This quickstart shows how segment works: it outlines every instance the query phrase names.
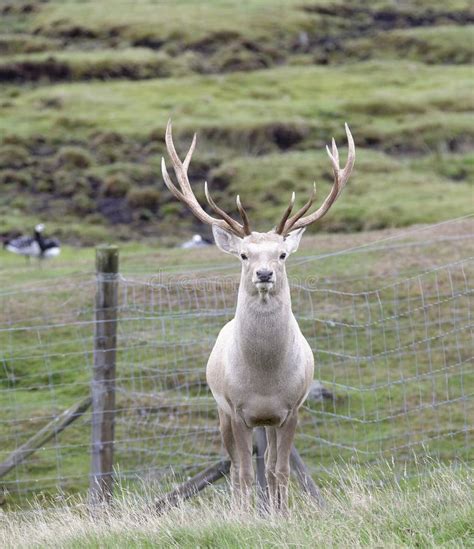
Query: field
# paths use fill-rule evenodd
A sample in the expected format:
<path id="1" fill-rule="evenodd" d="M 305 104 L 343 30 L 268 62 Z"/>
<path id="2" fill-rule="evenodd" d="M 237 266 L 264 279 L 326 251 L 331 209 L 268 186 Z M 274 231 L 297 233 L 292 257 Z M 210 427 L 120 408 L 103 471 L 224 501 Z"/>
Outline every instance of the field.
<path id="1" fill-rule="evenodd" d="M 316 508 L 312 502 L 298 496 L 293 500 L 293 511 L 289 517 L 263 517 L 256 514 L 239 514 L 229 506 L 229 499 L 217 490 L 192 505 L 185 504 L 163 516 L 154 515 L 150 509 L 150 496 L 137 497 L 123 491 L 114 507 L 91 514 L 81 502 L 57 503 L 56 508 L 47 512 L 34 508 L 22 514 L 0 516 L 0 542 L 4 548 L 43 547 L 77 548 L 154 547 L 192 548 L 198 547 L 255 548 L 268 547 L 277 548 L 328 546 L 335 547 L 471 547 L 474 540 L 472 471 L 463 468 L 453 471 L 442 468 L 414 485 L 402 481 L 395 484 L 389 466 L 385 466 L 378 469 L 379 479 L 388 481 L 379 485 L 367 484 L 358 468 L 348 467 L 338 469 L 339 490 L 325 490 L 326 507 L 322 509 Z"/>
<path id="2" fill-rule="evenodd" d="M 28 232 L 40 221 L 63 243 L 61 257 L 38 267 L 0 249 L 0 463 L 48 421 L 89 394 L 93 358 L 94 246 L 103 242 L 119 243 L 121 260 L 117 362 L 116 506 L 93 520 L 83 508 L 89 474 L 90 411 L 0 480 L 0 546 L 151 546 L 275 546 L 467 547 L 473 543 L 472 456 L 474 373 L 472 366 L 472 299 L 474 140 L 472 77 L 474 13 L 468 1 L 388 1 L 287 0 L 132 2 L 101 0 L 0 0 L 0 240 Z M 200 499 L 160 518 L 148 515 L 150 500 L 177 480 L 185 478 L 218 459 L 221 453 L 215 405 L 204 380 L 205 362 L 221 325 L 233 315 L 239 265 L 213 248 L 185 251 L 175 246 L 194 232 L 210 235 L 166 190 L 159 174 L 166 122 L 171 116 L 178 151 L 184 153 L 195 131 L 199 142 L 190 170 L 191 181 L 202 200 L 205 179 L 218 203 L 231 212 L 238 192 L 257 231 L 272 228 L 294 189 L 301 205 L 316 180 L 320 201 L 333 181 L 324 146 L 334 135 L 344 162 L 346 151 L 344 121 L 349 122 L 357 148 L 356 167 L 345 193 L 323 221 L 308 230 L 298 254 L 289 261 L 293 308 L 317 358 L 316 375 L 329 393 L 303 408 L 296 445 L 329 503 L 320 511 L 293 489 L 293 514 L 285 520 L 234 515 L 222 483 Z"/>
<path id="3" fill-rule="evenodd" d="M 365 233 L 308 236 L 288 267 L 293 290 L 293 305 L 303 330 L 315 351 L 318 377 L 333 397 L 308 403 L 301 415 L 297 446 L 319 483 L 332 485 L 335 466 L 355 458 L 360 466 L 395 458 L 397 474 L 416 475 L 418 453 L 446 463 L 472 463 L 472 430 L 469 419 L 473 413 L 471 349 L 472 225 L 470 218 L 438 225 Z M 239 265 L 225 260 L 215 248 L 186 252 L 175 249 L 152 250 L 129 244 L 121 249 L 120 324 L 118 349 L 116 461 L 119 475 L 127 489 L 138 490 L 144 478 L 168 486 L 171 467 L 178 476 L 191 474 L 218 459 L 220 449 L 215 405 L 204 382 L 204 365 L 220 327 L 233 314 Z M 0 398 L 4 414 L 0 426 L 4 458 L 57 414 L 88 395 L 91 377 L 94 278 L 92 250 L 66 250 L 61 261 L 49 264 L 31 279 L 32 266 L 22 266 L 22 258 L 9 257 L 8 267 L 1 270 L 2 321 L 0 335 L 4 373 Z M 59 487 L 64 494 L 83 493 L 88 483 L 90 415 L 85 416 L 4 478 L 6 508 L 27 503 L 34 494 L 53 499 Z"/>

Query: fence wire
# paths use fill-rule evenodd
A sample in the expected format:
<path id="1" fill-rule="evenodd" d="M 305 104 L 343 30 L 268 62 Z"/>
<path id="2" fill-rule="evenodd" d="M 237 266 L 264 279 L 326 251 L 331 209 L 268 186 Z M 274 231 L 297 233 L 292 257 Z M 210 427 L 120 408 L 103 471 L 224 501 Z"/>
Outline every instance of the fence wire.
<path id="1" fill-rule="evenodd" d="M 443 244 L 435 230 L 429 239 L 425 232 L 416 240 L 374 245 L 336 255 L 296 257 L 289 267 L 293 307 L 300 325 L 313 350 L 316 364 L 314 388 L 300 415 L 296 446 L 315 476 L 330 476 L 335 463 L 352 460 L 365 466 L 383 459 L 392 459 L 402 471 L 409 470 L 421 454 L 445 461 L 472 460 L 474 388 L 472 301 L 474 256 L 464 234 L 447 234 Z M 205 382 L 205 364 L 221 326 L 234 315 L 238 277 L 237 267 L 212 266 L 151 274 L 123 272 L 120 278 L 117 356 L 115 457 L 118 476 L 130 483 L 165 480 L 171 472 L 186 476 L 216 460 L 222 454 L 215 403 Z M 94 299 L 95 281 L 93 274 L 84 274 L 48 283 L 23 283 L 1 291 L 0 344 L 0 463 L 51 420 L 89 393 L 93 356 Z M 87 490 L 90 460 L 90 411 L 0 479 L 8 498 L 18 501 L 39 493 L 66 493 Z"/>

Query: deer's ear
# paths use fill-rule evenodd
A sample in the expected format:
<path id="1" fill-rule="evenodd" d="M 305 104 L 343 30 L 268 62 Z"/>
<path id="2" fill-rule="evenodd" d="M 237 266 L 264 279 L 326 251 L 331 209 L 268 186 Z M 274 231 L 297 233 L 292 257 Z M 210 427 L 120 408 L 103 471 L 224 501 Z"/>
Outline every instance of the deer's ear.
<path id="1" fill-rule="evenodd" d="M 303 228 L 292 231 L 286 236 L 285 241 L 287 245 L 287 250 L 288 254 L 290 254 L 297 251 L 302 236 L 306 228 Z"/>
<path id="2" fill-rule="evenodd" d="M 212 229 L 215 242 L 217 246 L 221 251 L 234 255 L 238 255 L 240 252 L 240 244 L 242 239 L 230 232 L 223 229 L 217 225 L 212 225 Z"/>

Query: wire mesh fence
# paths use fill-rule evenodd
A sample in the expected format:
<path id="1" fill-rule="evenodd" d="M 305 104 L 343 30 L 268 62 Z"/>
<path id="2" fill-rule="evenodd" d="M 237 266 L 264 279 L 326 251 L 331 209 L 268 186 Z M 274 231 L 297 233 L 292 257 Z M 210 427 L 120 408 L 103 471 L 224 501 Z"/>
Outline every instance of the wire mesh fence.
<path id="1" fill-rule="evenodd" d="M 410 240 L 399 238 L 391 244 L 378 242 L 335 253 L 295 258 L 289 267 L 293 308 L 302 329 L 314 351 L 318 383 L 301 412 L 296 446 L 315 477 L 330 476 L 335 463 L 352 460 L 365 465 L 392 458 L 400 471 L 411 471 L 418 456 L 426 454 L 444 461 L 472 460 L 472 419 L 474 415 L 474 379 L 472 336 L 473 255 L 466 231 L 442 235 L 424 230 Z M 226 264 L 163 270 L 153 276 L 133 268 L 120 274 L 116 393 L 115 474 L 130 483 L 165 480 L 171 472 L 185 476 L 215 461 L 221 453 L 216 407 L 205 381 L 205 363 L 220 328 L 233 316 L 239 277 L 237 266 Z M 0 463 L 60 413 L 89 394 L 93 356 L 93 338 L 95 277 L 91 272 L 41 283 L 23 283 L 1 290 L 0 360 L 2 368 L 0 394 Z M 20 500 L 39 494 L 87 490 L 90 464 L 90 412 L 86 413 L 0 479 L 9 499 Z"/>

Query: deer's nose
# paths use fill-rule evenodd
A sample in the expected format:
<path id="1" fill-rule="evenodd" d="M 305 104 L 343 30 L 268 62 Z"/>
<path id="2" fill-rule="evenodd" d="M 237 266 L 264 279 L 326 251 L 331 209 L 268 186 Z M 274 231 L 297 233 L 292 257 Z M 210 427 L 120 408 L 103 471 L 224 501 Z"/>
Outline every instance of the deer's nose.
<path id="1" fill-rule="evenodd" d="M 262 269 L 260 270 L 256 271 L 257 279 L 258 277 L 259 282 L 269 282 L 271 279 L 273 275 L 273 271 Z"/>

